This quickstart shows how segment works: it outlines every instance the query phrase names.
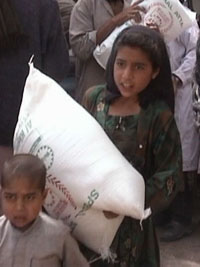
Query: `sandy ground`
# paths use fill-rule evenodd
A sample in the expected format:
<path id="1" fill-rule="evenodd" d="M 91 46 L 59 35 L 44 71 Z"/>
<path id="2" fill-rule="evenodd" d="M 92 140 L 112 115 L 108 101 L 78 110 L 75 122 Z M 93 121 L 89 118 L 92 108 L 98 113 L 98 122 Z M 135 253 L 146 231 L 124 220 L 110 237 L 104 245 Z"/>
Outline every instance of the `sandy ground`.
<path id="1" fill-rule="evenodd" d="M 178 241 L 168 243 L 164 242 L 160 242 L 161 265 L 161 267 L 200 267 L 200 225 L 199 225 L 190 236 L 185 237 L 182 239 Z M 159 234 L 162 231 L 158 230 Z"/>
<path id="2" fill-rule="evenodd" d="M 192 234 L 177 241 L 168 243 L 166 242 L 160 242 L 161 267 L 200 267 L 200 199 L 199 197 L 195 199 L 196 206 L 193 221 L 194 230 Z M 161 228 L 157 228 L 158 237 L 162 232 L 163 230 Z"/>

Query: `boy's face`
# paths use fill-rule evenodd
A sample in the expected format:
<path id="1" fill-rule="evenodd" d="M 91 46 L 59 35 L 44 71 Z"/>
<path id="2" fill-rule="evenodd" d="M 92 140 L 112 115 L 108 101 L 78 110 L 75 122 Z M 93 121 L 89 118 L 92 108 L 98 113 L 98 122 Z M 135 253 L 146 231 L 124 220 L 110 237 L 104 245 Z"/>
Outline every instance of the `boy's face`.
<path id="1" fill-rule="evenodd" d="M 28 228 L 37 217 L 40 211 L 45 199 L 47 193 L 46 190 L 42 192 L 37 183 L 34 183 L 29 179 L 23 177 L 19 177 L 21 178 L 14 179 L 10 182 L 6 184 L 4 188 L 2 188 L 2 206 L 3 212 L 12 225 L 21 230 L 24 231 Z"/>

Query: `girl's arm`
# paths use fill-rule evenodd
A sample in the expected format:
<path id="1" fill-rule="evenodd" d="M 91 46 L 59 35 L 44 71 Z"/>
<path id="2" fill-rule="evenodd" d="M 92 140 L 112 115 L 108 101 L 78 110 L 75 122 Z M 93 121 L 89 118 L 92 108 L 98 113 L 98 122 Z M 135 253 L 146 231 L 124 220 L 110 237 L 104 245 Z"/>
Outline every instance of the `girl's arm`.
<path id="1" fill-rule="evenodd" d="M 166 120 L 167 114 L 163 113 L 159 121 L 158 119 L 154 127 L 156 134 L 153 134 L 153 142 L 151 147 L 152 155 L 151 154 L 152 159 L 150 161 L 154 170 L 154 174 L 146 181 L 146 205 L 151 207 L 153 213 L 160 211 L 167 207 L 173 199 L 178 191 L 183 181 L 182 178 L 182 156 L 180 138 L 178 130 L 174 119 L 171 114 Z"/>

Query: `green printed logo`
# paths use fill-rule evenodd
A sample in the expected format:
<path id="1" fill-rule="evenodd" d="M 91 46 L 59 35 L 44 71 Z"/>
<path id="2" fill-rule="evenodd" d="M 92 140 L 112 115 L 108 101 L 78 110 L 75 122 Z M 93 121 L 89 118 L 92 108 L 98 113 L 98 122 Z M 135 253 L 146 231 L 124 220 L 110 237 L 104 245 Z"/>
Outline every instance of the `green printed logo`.
<path id="1" fill-rule="evenodd" d="M 87 202 L 83 204 L 82 208 L 75 216 L 76 219 L 78 216 L 82 216 L 86 214 L 85 213 L 88 209 L 92 207 L 96 199 L 97 200 L 99 196 L 99 193 L 95 190 L 97 189 L 93 189 L 88 197 L 88 201 Z"/>

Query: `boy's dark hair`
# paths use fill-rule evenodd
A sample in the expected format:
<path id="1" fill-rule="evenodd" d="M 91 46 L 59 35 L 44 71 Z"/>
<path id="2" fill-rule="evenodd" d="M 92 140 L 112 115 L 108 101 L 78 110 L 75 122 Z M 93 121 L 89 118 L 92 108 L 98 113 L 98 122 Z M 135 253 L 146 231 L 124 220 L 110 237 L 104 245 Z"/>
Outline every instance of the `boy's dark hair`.
<path id="1" fill-rule="evenodd" d="M 16 154 L 10 159 L 5 162 L 3 166 L 1 178 L 1 187 L 3 188 L 12 181 L 13 178 L 27 177 L 27 179 L 29 179 L 38 184 L 39 190 L 40 188 L 42 192 L 45 188 L 46 180 L 46 169 L 44 164 L 41 159 L 33 155 L 29 154 Z"/>
<path id="2" fill-rule="evenodd" d="M 141 107 L 145 109 L 151 103 L 157 100 L 157 99 L 165 101 L 172 111 L 174 111 L 174 93 L 171 74 L 171 69 L 168 55 L 166 47 L 163 39 L 160 33 L 147 27 L 138 25 L 135 25 L 130 27 L 123 30 L 118 36 L 115 41 L 107 64 L 106 71 L 107 94 L 107 100 L 110 101 L 121 95 L 115 83 L 114 78 L 114 72 L 113 74 L 115 60 L 119 49 L 122 47 L 127 46 L 132 48 L 137 47 L 143 50 L 148 56 L 155 70 L 159 67 L 160 71 L 156 78 L 152 80 L 148 86 L 139 95 L 139 103 Z"/>

